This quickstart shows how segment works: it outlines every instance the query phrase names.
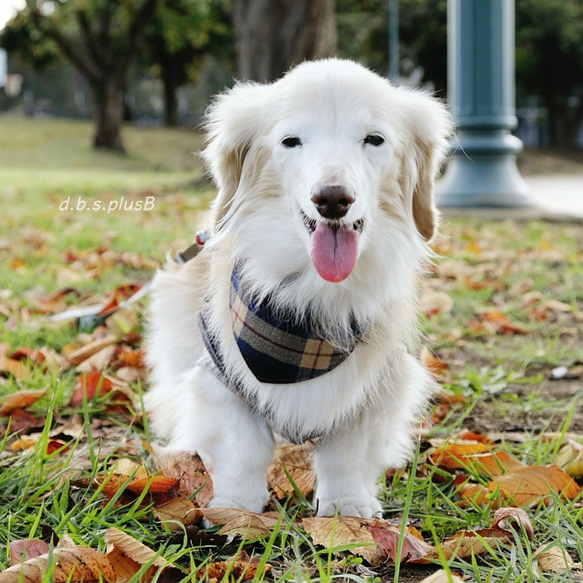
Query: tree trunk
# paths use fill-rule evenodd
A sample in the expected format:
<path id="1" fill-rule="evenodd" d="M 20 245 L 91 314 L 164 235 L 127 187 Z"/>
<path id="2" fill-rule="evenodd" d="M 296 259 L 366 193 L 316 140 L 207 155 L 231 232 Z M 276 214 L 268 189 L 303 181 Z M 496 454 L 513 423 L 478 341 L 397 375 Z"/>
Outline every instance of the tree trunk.
<path id="1" fill-rule="evenodd" d="M 178 104 L 177 91 L 179 86 L 178 75 L 175 62 L 170 55 L 168 58 L 163 58 L 162 62 L 161 73 L 163 85 L 164 103 L 164 122 L 167 127 L 174 127 L 178 125 Z"/>
<path id="2" fill-rule="evenodd" d="M 125 152 L 121 138 L 121 129 L 123 117 L 123 112 L 124 90 L 123 83 L 113 77 L 106 77 L 105 79 L 93 83 L 92 87 L 94 99 L 94 114 L 96 130 L 93 143 L 95 148 L 101 148 L 115 150 L 121 152 Z"/>
<path id="3" fill-rule="evenodd" d="M 232 0 L 231 2 L 237 49 L 237 73 L 239 78 L 262 81 L 271 81 L 279 77 L 293 65 L 309 59 L 329 57 L 335 55 L 336 45 L 335 0 Z"/>
<path id="4" fill-rule="evenodd" d="M 580 126 L 583 120 L 583 104 L 574 109 L 570 109 L 567 104 L 557 104 L 555 99 L 543 100 L 547 109 L 550 144 L 553 147 L 564 149 L 569 148 L 578 147 L 577 140 Z"/>

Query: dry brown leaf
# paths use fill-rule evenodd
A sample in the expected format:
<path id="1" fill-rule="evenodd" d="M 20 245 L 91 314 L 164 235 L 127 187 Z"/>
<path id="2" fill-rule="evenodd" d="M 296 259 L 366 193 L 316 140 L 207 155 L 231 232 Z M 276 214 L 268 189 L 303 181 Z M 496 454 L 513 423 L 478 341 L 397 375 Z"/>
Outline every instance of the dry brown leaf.
<path id="1" fill-rule="evenodd" d="M 440 377 L 443 372 L 449 368 L 448 364 L 440 359 L 427 348 L 427 346 L 424 346 L 421 351 L 420 359 L 425 368 L 431 372 L 435 378 Z"/>
<path id="2" fill-rule="evenodd" d="M 283 497 L 294 493 L 294 489 L 286 474 L 286 470 L 297 488 L 304 496 L 308 496 L 313 490 L 315 482 L 315 475 L 311 466 L 314 446 L 310 442 L 302 445 L 282 444 L 276 448 L 273 460 L 267 471 L 267 479 L 269 488 L 279 497 Z"/>
<path id="3" fill-rule="evenodd" d="M 36 539 L 22 539 L 24 540 L 11 541 L 9 544 L 9 562 L 10 566 L 18 565 L 23 562 L 47 553 L 49 552 L 49 544 L 43 541 Z"/>
<path id="4" fill-rule="evenodd" d="M 181 528 L 181 524 L 187 526 L 191 525 L 197 522 L 202 518 L 202 514 L 193 501 L 185 497 L 178 497 L 162 505 L 158 505 L 152 510 L 155 517 L 171 530 L 176 530 Z"/>
<path id="5" fill-rule="evenodd" d="M 383 520 L 373 519 L 371 523 L 367 524 L 367 528 L 372 535 L 373 539 L 383 550 L 387 555 L 388 558 L 396 562 L 399 540 L 401 536 L 401 529 Z M 402 537 L 403 539 L 399 563 L 415 561 L 425 556 L 431 550 L 432 546 L 424 542 L 421 536 L 415 528 L 408 527 Z"/>
<path id="6" fill-rule="evenodd" d="M 7 373 L 20 380 L 26 379 L 30 374 L 29 370 L 22 361 L 16 360 L 4 355 L 0 354 L 0 373 Z"/>
<path id="7" fill-rule="evenodd" d="M 278 522 L 278 517 L 270 514 L 259 514 L 237 509 L 205 508 L 200 510 L 205 519 L 213 525 L 223 525 L 218 534 L 237 534 L 248 540 L 269 536 L 272 530 Z"/>
<path id="8" fill-rule="evenodd" d="M 119 309 L 105 320 L 105 325 L 110 333 L 118 337 L 123 334 L 126 334 L 137 327 L 138 323 L 138 316 L 136 312 L 130 309 L 123 308 Z"/>
<path id="9" fill-rule="evenodd" d="M 109 345 L 96 352 L 83 361 L 75 368 L 76 372 L 83 373 L 90 373 L 93 371 L 102 371 L 109 366 L 114 356 L 117 347 L 114 345 Z"/>
<path id="10" fill-rule="evenodd" d="M 206 581 L 226 581 L 224 580 L 246 581 L 254 579 L 257 574 L 260 558 L 256 557 L 250 560 L 246 552 L 244 550 L 238 555 L 227 561 L 216 562 L 206 565 L 197 571 L 196 576 Z M 272 569 L 271 565 L 265 564 L 261 573 L 264 574 Z"/>
<path id="11" fill-rule="evenodd" d="M 159 471 L 166 476 L 179 480 L 178 492 L 183 495 L 189 497 L 196 492 L 194 499 L 195 504 L 199 507 L 205 507 L 213 497 L 213 490 L 212 481 L 201 459 L 196 452 L 177 451 L 153 443 L 149 445 L 154 462 Z"/>
<path id="12" fill-rule="evenodd" d="M 521 533 L 523 530 L 529 540 L 534 537 L 534 530 L 531 522 L 525 511 L 519 508 L 503 507 L 495 511 L 490 528 L 508 531 L 512 530 Z"/>
<path id="13" fill-rule="evenodd" d="M 418 583 L 463 583 L 463 579 L 454 573 L 448 574 L 445 570 L 441 569 L 431 575 L 423 579 Z"/>
<path id="14" fill-rule="evenodd" d="M 46 395 L 48 389 L 44 388 L 45 389 L 33 390 L 19 390 L 12 393 L 5 397 L 0 405 L 0 416 L 6 416 L 11 414 L 15 409 L 25 409 Z"/>
<path id="15" fill-rule="evenodd" d="M 302 526 L 311 537 L 314 544 L 329 548 L 350 546 L 349 551 L 363 557 L 370 565 L 377 566 L 384 562 L 387 557 L 386 552 L 374 541 L 372 533 L 367 527 L 372 521 L 355 517 L 339 516 L 337 517 L 318 517 L 302 519 Z"/>
<path id="16" fill-rule="evenodd" d="M 472 556 L 479 555 L 488 554 L 490 549 L 496 549 L 499 544 L 506 544 L 512 542 L 512 536 L 509 532 L 496 529 L 482 529 L 477 531 L 461 531 L 455 534 L 452 538 L 447 540 L 441 544 L 441 550 L 445 558 L 448 560 L 455 558 L 465 560 L 471 559 Z M 440 560 L 440 556 L 436 549 L 432 548 L 423 558 L 416 562 L 422 563 Z"/>
<path id="17" fill-rule="evenodd" d="M 550 572 L 561 573 L 570 572 L 574 570 L 578 571 L 583 569 L 582 563 L 575 563 L 572 559 L 569 554 L 557 547 L 547 548 L 546 544 L 535 551 L 534 556 L 537 560 L 539 569 L 544 572 Z"/>
<path id="18" fill-rule="evenodd" d="M 437 272 L 440 277 L 446 279 L 459 279 L 461 276 L 473 273 L 474 271 L 470 264 L 463 260 L 445 259 L 437 265 Z"/>
<path id="19" fill-rule="evenodd" d="M 91 341 L 69 354 L 67 356 L 71 363 L 76 366 L 98 352 L 109 346 L 117 343 L 118 339 L 116 335 L 106 335 L 108 336 Z"/>
<path id="20" fill-rule="evenodd" d="M 440 313 L 443 314 L 449 314 L 453 308 L 453 301 L 449 294 L 439 291 L 432 290 L 424 293 L 421 298 L 420 303 L 420 309 L 429 317 Z"/>
<path id="21" fill-rule="evenodd" d="M 0 583 L 36 583 L 41 581 L 47 572 L 51 570 L 51 580 L 55 583 L 71 583 L 116 582 L 116 575 L 109 560 L 94 549 L 83 547 L 71 547 L 61 548 L 57 546 L 52 553 L 47 553 L 35 557 L 22 563 L 15 565 L 0 573 Z"/>
<path id="22" fill-rule="evenodd" d="M 104 536 L 107 546 L 106 556 L 117 576 L 117 583 L 124 583 L 136 575 L 146 565 L 150 565 L 140 577 L 141 583 L 148 583 L 161 571 L 172 568 L 168 562 L 148 547 L 129 535 L 115 528 L 111 527 L 106 530 Z"/>

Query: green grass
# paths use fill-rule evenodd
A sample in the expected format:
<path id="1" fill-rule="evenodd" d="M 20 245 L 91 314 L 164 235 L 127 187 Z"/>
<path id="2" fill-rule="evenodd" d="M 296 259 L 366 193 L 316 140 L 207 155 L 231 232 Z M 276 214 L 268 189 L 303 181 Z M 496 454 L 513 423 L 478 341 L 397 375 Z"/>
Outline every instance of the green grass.
<path id="1" fill-rule="evenodd" d="M 10 349 L 49 347 L 58 351 L 78 337 L 74 323 L 55 324 L 37 310 L 39 298 L 69 285 L 77 289 L 82 299 L 110 292 L 116 285 L 147 282 L 153 270 L 139 259 L 161 264 L 168 249 L 190 243 L 202 210 L 213 193 L 203 180 L 201 161 L 190 153 L 201 148 L 201 137 L 194 131 L 127 127 L 123 133 L 129 156 L 94 152 L 90 146 L 92 127 L 84 122 L 0 118 L 0 336 Z M 449 438 L 463 428 L 500 434 L 501 448 L 527 464 L 548 464 L 555 459 L 563 435 L 571 430 L 580 444 L 583 427 L 581 380 L 549 381 L 550 370 L 556 365 L 577 366 L 583 334 L 583 226 L 502 221 L 497 223 L 465 218 L 449 220 L 437 250 L 447 259 L 463 260 L 470 268 L 470 279 L 430 277 L 426 286 L 448 293 L 453 300 L 452 312 L 428 316 L 423 323 L 428 345 L 450 366 L 443 379 L 443 387 L 464 398 L 426 432 L 425 438 Z M 35 368 L 30 378 L 19 380 L 6 373 L 0 377 L 0 399 L 19 389 L 51 389 L 30 411 L 45 418 L 37 444 L 23 452 L 12 450 L 16 438 L 9 432 L 6 418 L 0 420 L 0 569 L 8 566 L 8 543 L 18 539 L 69 535 L 76 543 L 104 550 L 103 532 L 110 526 L 118 527 L 157 551 L 183 571 L 233 556 L 242 549 L 274 566 L 272 573 L 257 576 L 256 581 L 420 581 L 428 571 L 403 564 L 399 570 L 387 565 L 368 570 L 360 558 L 345 551 L 333 553 L 315 546 L 295 519 L 311 513 L 303 496 L 294 496 L 281 507 L 280 523 L 269 537 L 252 543 L 218 536 L 211 532 L 168 532 L 153 517 L 146 494 L 135 500 L 108 500 L 91 483 L 96 476 L 108 472 L 119 457 L 150 462 L 144 444 L 151 439 L 145 419 L 131 424 L 126 417 L 109 412 L 107 398 L 88 403 L 75 412 L 67 404 L 76 382 L 73 370 L 58 374 Z M 386 519 L 417 527 L 426 540 L 438 545 L 456 532 L 488 527 L 493 507 L 460 507 L 452 474 L 428 465 L 423 443 L 415 464 L 384 479 L 381 497 Z M 543 545 L 557 545 L 579 562 L 583 556 L 583 513 L 580 503 L 553 499 L 547 507 L 535 506 L 527 510 L 536 532 L 532 542 L 517 534 L 516 544 L 467 561 L 441 561 L 443 567 L 477 582 L 572 581 L 571 574 L 534 572 L 533 552 Z M 83 436 L 67 441 L 67 450 L 47 454 L 48 433 L 76 412 L 81 418 Z M 63 201 L 108 204 L 122 200 L 131 201 L 155 200 L 151 211 L 61 211 Z M 482 308 L 498 311 L 528 330 L 528 334 L 506 335 L 475 328 Z M 546 299 L 560 300 L 571 308 L 566 312 L 549 312 L 548 320 L 534 318 L 533 311 Z M 131 386 L 139 406 L 142 385 Z M 75 305 L 80 298 L 68 295 L 65 304 Z M 122 260 L 130 252 L 139 261 Z M 532 303 L 525 302 L 525 295 L 534 292 Z"/>

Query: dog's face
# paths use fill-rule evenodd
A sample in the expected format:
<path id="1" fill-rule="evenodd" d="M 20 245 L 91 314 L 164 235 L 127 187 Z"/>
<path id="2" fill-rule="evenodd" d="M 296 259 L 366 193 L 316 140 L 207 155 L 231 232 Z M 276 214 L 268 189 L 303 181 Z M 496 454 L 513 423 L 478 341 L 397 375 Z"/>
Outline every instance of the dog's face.
<path id="1" fill-rule="evenodd" d="M 220 190 L 214 209 L 216 222 L 227 221 L 230 209 L 244 205 L 244 196 L 262 198 L 266 205 L 275 205 L 292 225 L 294 238 L 299 238 L 317 273 L 326 281 L 335 283 L 345 280 L 351 273 L 359 256 L 368 245 L 379 213 L 392 216 L 414 235 L 428 241 L 433 235 L 436 219 L 432 195 L 434 177 L 446 147 L 446 139 L 451 129 L 449 117 L 440 103 L 427 95 L 391 87 L 387 81 L 362 67 L 347 61 L 329 60 L 302 64 L 273 85 L 240 85 L 222 96 L 210 110 L 208 127 L 210 142 L 205 154 Z"/>

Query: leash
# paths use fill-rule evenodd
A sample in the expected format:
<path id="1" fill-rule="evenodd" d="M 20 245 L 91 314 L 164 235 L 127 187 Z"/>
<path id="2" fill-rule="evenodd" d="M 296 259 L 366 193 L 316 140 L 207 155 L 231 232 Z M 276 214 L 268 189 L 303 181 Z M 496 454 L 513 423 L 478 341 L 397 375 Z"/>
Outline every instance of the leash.
<path id="1" fill-rule="evenodd" d="M 150 278 L 140 289 L 127 299 L 110 309 L 104 310 L 107 304 L 99 304 L 85 307 L 75 308 L 50 316 L 50 321 L 62 321 L 74 319 L 77 320 L 77 327 L 83 331 L 92 329 L 101 324 L 110 316 L 120 309 L 127 308 L 144 297 L 149 293 L 154 278 Z M 174 260 L 178 265 L 184 265 L 196 257 L 203 249 L 210 236 L 209 231 L 200 231 L 196 233 L 194 242 L 190 246 L 183 250 L 176 253 Z"/>

